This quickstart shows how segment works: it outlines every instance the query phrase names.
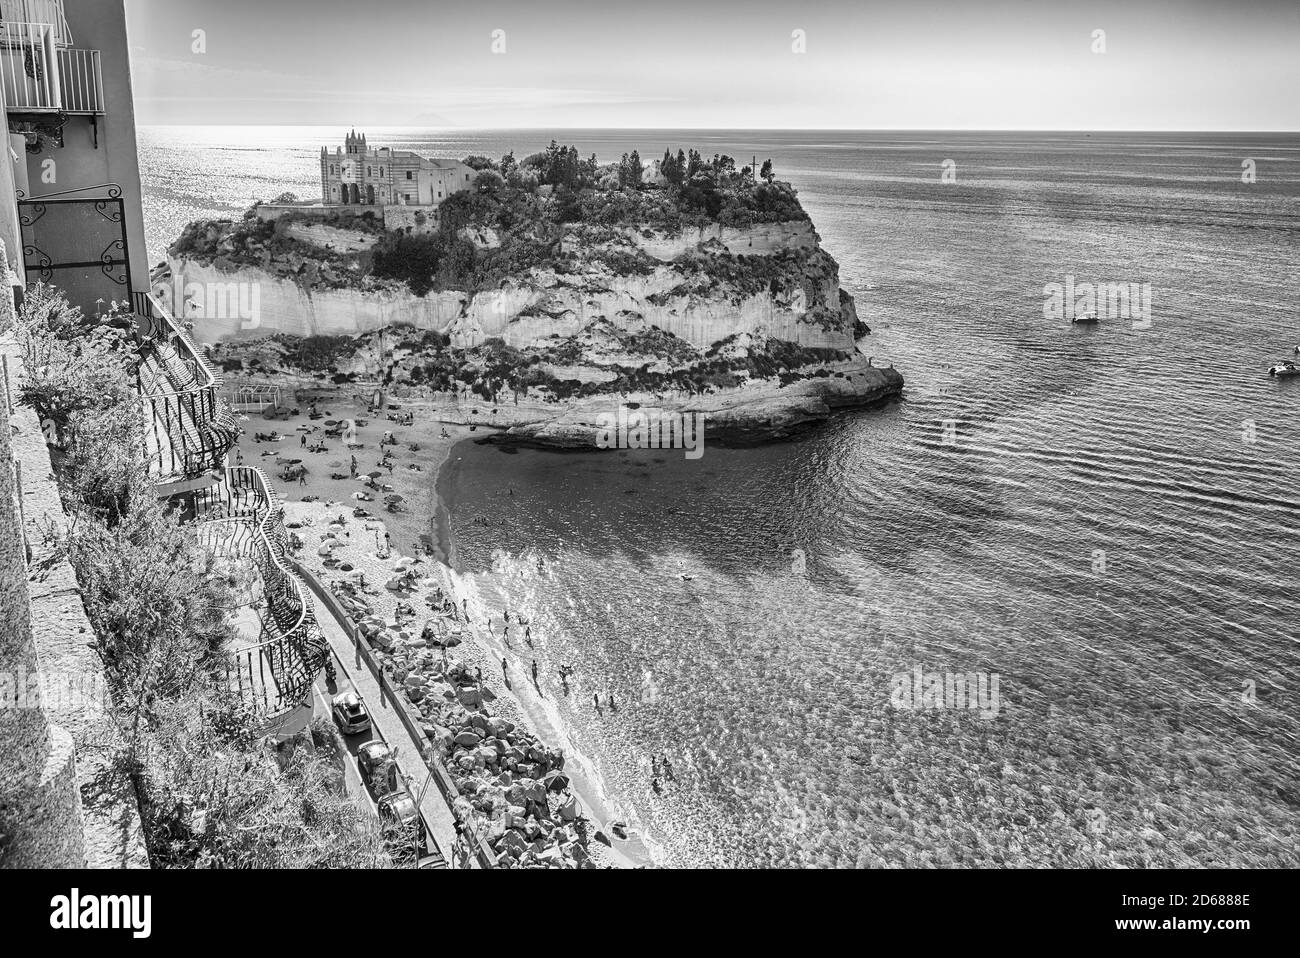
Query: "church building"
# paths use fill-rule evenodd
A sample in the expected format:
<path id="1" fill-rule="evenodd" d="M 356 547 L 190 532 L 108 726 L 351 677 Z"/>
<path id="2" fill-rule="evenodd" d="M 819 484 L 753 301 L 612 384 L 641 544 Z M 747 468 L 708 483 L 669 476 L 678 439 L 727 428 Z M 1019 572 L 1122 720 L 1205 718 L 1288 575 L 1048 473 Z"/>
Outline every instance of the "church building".
<path id="1" fill-rule="evenodd" d="M 328 205 L 388 206 L 392 205 L 437 206 L 452 193 L 470 188 L 475 171 L 458 160 L 430 159 L 408 151 L 396 151 L 387 147 L 369 148 L 365 134 L 358 135 L 355 130 L 346 138 L 344 149 L 336 147 L 332 155 L 323 147 L 321 153 L 321 173 L 323 202 Z"/>

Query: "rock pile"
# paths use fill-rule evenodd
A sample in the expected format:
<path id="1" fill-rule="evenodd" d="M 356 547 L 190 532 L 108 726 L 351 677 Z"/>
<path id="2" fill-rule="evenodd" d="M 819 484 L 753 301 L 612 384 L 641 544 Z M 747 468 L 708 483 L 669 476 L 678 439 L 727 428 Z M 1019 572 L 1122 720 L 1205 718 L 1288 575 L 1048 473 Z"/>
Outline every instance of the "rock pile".
<path id="1" fill-rule="evenodd" d="M 335 587 L 349 598 L 348 605 L 385 671 L 419 716 L 423 732 L 436 747 L 460 796 L 455 809 L 500 867 L 549 868 L 598 868 L 587 848 L 593 831 L 571 788 L 563 753 L 542 743 L 531 731 L 490 713 L 488 703 L 493 694 L 482 687 L 468 665 L 446 651 L 459 641 L 459 629 L 444 618 L 429 619 L 419 634 L 395 627 L 396 623 L 379 618 L 356 592 Z"/>

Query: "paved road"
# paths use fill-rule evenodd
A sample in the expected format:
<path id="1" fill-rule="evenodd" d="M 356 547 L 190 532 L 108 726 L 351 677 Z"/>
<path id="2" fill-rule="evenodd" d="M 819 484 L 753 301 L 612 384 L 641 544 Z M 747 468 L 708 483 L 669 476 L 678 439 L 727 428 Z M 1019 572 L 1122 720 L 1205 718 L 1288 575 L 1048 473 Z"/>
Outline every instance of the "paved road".
<path id="1" fill-rule="evenodd" d="M 437 849 L 449 863 L 453 863 L 453 849 L 457 838 L 454 816 L 434 783 L 426 782 L 429 773 L 419 750 L 426 742 L 414 742 L 396 710 L 397 706 L 384 695 L 381 685 L 361 659 L 346 628 L 334 617 L 328 607 L 318 601 L 316 605 L 318 623 L 333 649 L 339 668 L 338 686 L 340 691 L 352 686 L 363 701 L 371 716 L 375 731 L 388 744 L 397 748 L 396 764 L 406 778 L 412 797 L 418 797 L 423 789 L 423 798 L 420 807 L 430 828 Z M 350 751 L 355 755 L 356 748 L 371 736 L 367 734 L 346 737 Z"/>

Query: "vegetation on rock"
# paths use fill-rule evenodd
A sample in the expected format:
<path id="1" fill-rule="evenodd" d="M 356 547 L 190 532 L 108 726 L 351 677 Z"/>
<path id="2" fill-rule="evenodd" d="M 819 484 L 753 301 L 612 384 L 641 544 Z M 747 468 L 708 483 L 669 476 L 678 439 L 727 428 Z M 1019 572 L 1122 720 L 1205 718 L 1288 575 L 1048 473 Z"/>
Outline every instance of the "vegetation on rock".
<path id="1" fill-rule="evenodd" d="M 252 718 L 226 689 L 227 647 L 234 636 L 229 615 L 235 604 L 231 582 L 220 574 L 218 560 L 158 497 L 144 463 L 141 409 L 133 382 L 138 353 L 126 331 L 129 309 L 114 306 L 102 317 L 86 318 L 58 292 L 38 285 L 29 292 L 16 332 L 25 357 L 19 396 L 43 419 L 55 421 L 64 451 L 54 458 L 69 526 L 48 531 L 74 569 L 112 699 L 110 714 L 121 734 L 116 766 L 128 776 L 139 796 L 147 850 L 155 867 L 367 867 L 388 862 L 379 840 L 339 785 L 337 773 L 306 744 L 277 760 L 252 733 Z"/>

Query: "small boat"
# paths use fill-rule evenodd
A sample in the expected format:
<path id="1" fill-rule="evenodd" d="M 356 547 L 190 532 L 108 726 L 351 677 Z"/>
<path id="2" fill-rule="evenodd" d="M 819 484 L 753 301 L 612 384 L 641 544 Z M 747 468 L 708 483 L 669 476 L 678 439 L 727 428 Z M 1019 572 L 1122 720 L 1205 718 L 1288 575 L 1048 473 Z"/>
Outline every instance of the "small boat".
<path id="1" fill-rule="evenodd" d="M 1269 369 L 1269 375 L 1273 377 L 1283 378 L 1296 376 L 1300 376 L 1300 366 L 1291 361 L 1284 361 L 1275 365 Z"/>
<path id="2" fill-rule="evenodd" d="M 1099 322 L 1099 318 L 1095 312 L 1089 312 L 1073 318 L 1071 323 L 1078 324 L 1091 324 Z"/>

